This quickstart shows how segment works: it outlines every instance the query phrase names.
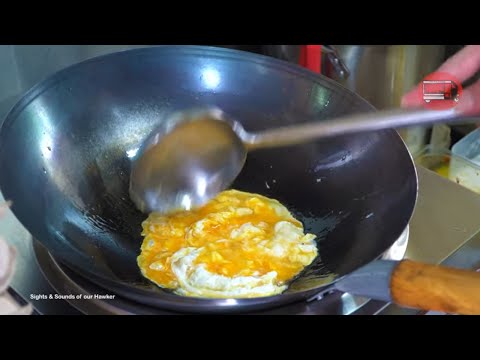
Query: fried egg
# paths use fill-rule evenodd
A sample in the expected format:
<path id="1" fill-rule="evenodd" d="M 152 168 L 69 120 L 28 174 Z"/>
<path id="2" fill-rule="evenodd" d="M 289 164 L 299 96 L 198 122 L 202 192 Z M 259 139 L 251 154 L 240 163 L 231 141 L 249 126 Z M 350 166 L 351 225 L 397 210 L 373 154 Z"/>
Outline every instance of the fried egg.
<path id="1" fill-rule="evenodd" d="M 261 195 L 233 190 L 228 190 L 221 193 L 201 208 L 189 211 L 180 212 L 166 216 L 152 212 L 142 224 L 144 238 L 137 261 L 143 276 L 162 288 L 171 289 L 178 295 L 208 298 L 247 298 L 269 296 L 281 293 L 287 289 L 288 283 L 292 279 L 314 260 L 317 255 L 316 237 L 312 234 L 305 234 L 302 223 L 295 219 L 285 206 L 276 200 Z"/>

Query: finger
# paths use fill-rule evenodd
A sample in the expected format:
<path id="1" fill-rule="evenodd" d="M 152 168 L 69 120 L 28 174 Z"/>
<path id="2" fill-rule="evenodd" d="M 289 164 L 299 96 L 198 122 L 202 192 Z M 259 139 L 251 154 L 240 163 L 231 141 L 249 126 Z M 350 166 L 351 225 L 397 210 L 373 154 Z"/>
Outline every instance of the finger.
<path id="1" fill-rule="evenodd" d="M 419 107 L 423 105 L 423 98 L 421 95 L 421 85 L 417 85 L 416 87 L 404 95 L 401 100 L 401 106 L 404 107 Z"/>
<path id="2" fill-rule="evenodd" d="M 451 57 L 443 64 L 437 69 L 437 72 L 444 72 L 452 75 L 459 80 L 457 81 L 463 82 L 467 80 L 477 72 L 480 68 L 480 45 L 468 45 L 456 54 Z"/>
<path id="3" fill-rule="evenodd" d="M 455 77 L 458 81 L 463 82 L 475 74 L 480 68 L 480 45 L 469 45 L 450 58 L 434 72 L 445 72 L 450 74 Z M 401 104 L 402 107 L 417 107 L 422 105 L 421 84 L 417 84 L 413 89 L 408 92 L 402 97 Z M 465 105 L 468 107 L 473 105 Z"/>

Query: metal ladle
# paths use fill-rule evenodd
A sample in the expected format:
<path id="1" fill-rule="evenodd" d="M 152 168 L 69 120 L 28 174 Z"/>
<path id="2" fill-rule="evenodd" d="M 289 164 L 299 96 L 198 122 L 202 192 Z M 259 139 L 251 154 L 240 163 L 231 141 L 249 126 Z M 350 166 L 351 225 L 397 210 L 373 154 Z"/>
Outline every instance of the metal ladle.
<path id="1" fill-rule="evenodd" d="M 329 137 L 354 133 L 454 121 L 467 122 L 466 118 L 459 115 L 454 109 L 442 110 L 392 110 L 344 116 L 337 118 L 278 128 L 256 133 L 248 133 L 240 123 L 227 118 L 221 110 L 213 108 L 204 110 L 179 113 L 163 122 L 141 146 L 133 163 L 130 181 L 130 195 L 133 201 L 141 211 L 167 213 L 179 210 L 188 210 L 200 206 L 230 186 L 243 168 L 248 151 L 259 149 L 293 145 Z"/>

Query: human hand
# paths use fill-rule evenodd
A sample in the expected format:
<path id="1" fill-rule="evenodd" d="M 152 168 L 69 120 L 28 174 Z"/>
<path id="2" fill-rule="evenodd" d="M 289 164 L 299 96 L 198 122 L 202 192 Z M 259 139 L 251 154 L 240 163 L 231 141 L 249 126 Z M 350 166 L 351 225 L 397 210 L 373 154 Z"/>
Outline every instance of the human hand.
<path id="1" fill-rule="evenodd" d="M 13 247 L 0 237 L 0 315 L 29 315 L 33 313 L 33 308 L 32 304 L 28 303 L 25 305 L 21 305 L 7 290 L 14 274 L 16 261 L 16 257 L 17 253 L 14 247 Z M 11 204 L 10 202 L 0 204 L 0 222 Z"/>
<path id="2" fill-rule="evenodd" d="M 480 70 L 480 45 L 468 45 L 450 58 L 439 67 L 435 72 L 444 72 L 450 74 L 461 82 L 466 81 L 478 71 Z M 480 79 L 462 91 L 456 110 L 464 114 L 480 114 Z M 403 96 L 401 103 L 402 107 L 417 107 L 422 106 L 423 100 L 418 94 L 420 84 Z"/>
<path id="3" fill-rule="evenodd" d="M 16 253 L 14 249 L 10 246 L 0 237 L 0 295 L 7 289 L 11 279 L 13 275 L 15 260 Z M 10 205 L 10 202 L 6 202 L 8 203 L 0 204 L 0 221 L 3 216 Z"/>

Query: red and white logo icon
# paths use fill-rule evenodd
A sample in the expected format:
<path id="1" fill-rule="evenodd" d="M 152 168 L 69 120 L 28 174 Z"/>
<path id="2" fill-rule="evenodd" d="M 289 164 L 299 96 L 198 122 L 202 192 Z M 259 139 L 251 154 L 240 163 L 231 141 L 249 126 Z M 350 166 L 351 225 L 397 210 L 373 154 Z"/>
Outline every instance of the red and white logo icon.
<path id="1" fill-rule="evenodd" d="M 425 107 L 430 109 L 439 110 L 448 109 L 457 105 L 460 100 L 462 89 L 461 83 L 453 76 L 451 74 L 439 72 L 435 72 L 425 77 L 422 82 L 420 87 L 421 95 Z"/>

